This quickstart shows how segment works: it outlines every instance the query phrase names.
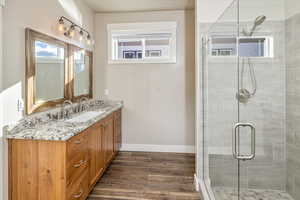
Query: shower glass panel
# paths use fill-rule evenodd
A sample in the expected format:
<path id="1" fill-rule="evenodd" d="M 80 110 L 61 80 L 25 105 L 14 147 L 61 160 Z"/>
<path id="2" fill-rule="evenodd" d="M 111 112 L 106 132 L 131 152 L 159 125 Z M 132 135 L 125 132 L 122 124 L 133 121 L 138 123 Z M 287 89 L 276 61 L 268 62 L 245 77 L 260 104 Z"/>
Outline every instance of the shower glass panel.
<path id="1" fill-rule="evenodd" d="M 237 40 L 237 31 L 238 27 L 237 22 L 237 2 L 233 2 L 223 15 L 219 18 L 217 22 L 210 26 L 207 24 L 202 24 L 202 30 L 208 30 L 203 38 L 202 44 L 204 48 L 203 59 L 203 78 L 204 124 L 204 136 L 203 141 L 205 162 L 204 160 L 204 178 L 205 184 L 211 199 L 223 200 L 223 190 L 228 187 L 232 196 L 227 200 L 238 200 L 238 161 L 233 158 L 232 153 L 232 127 L 234 123 L 238 122 L 238 104 L 235 97 L 235 94 L 238 88 L 238 79 Z M 226 49 L 222 48 L 226 45 L 231 47 Z"/>

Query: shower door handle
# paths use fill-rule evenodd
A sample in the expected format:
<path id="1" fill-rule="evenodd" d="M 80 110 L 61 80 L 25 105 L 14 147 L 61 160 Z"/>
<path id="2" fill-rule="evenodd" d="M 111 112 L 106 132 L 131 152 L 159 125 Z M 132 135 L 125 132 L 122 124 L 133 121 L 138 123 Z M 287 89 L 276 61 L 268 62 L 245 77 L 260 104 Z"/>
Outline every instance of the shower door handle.
<path id="1" fill-rule="evenodd" d="M 235 159 L 240 160 L 251 160 L 255 158 L 255 154 L 256 154 L 255 150 L 256 144 L 255 128 L 253 124 L 249 123 L 238 123 L 236 124 L 235 124 L 233 132 L 233 155 Z M 249 127 L 251 131 L 251 154 L 249 155 L 241 155 L 239 151 L 239 139 L 240 133 L 239 128 L 241 127 Z"/>

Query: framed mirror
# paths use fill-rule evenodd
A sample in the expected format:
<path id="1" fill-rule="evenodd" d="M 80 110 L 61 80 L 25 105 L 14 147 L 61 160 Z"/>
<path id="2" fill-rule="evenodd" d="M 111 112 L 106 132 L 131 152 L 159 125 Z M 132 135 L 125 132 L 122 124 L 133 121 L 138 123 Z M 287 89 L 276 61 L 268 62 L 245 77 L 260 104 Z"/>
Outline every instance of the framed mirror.
<path id="1" fill-rule="evenodd" d="M 68 68 L 67 55 L 68 57 L 68 48 L 67 44 L 61 41 L 30 29 L 26 29 L 26 113 L 29 114 L 44 110 L 48 107 L 52 107 L 62 102 L 67 99 L 68 93 L 65 87 L 65 83 L 67 82 L 66 76 Z"/>
<path id="2" fill-rule="evenodd" d="M 26 113 L 30 114 L 48 109 L 62 103 L 64 100 L 71 100 L 75 101 L 83 97 L 92 98 L 92 74 L 93 56 L 92 52 L 86 50 L 46 35 L 30 29 L 26 29 Z"/>
<path id="3" fill-rule="evenodd" d="M 72 69 L 73 69 L 73 99 L 79 99 L 82 97 L 91 97 L 92 95 L 92 68 L 93 62 L 92 52 L 73 46 L 72 49 L 72 55 L 71 57 L 73 65 Z"/>

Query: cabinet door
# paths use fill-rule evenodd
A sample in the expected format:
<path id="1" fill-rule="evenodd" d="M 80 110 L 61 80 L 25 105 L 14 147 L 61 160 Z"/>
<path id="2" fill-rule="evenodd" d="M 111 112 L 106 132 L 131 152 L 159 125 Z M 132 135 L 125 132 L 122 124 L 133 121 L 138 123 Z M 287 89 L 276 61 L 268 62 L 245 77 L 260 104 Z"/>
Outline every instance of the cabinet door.
<path id="1" fill-rule="evenodd" d="M 103 139 L 103 127 L 102 123 L 98 125 L 100 126 L 99 127 L 97 131 L 97 154 L 96 158 L 97 158 L 96 163 L 97 169 L 96 167 L 97 171 L 97 175 L 99 176 L 102 172 L 104 169 L 104 155 L 102 143 Z"/>
<path id="2" fill-rule="evenodd" d="M 97 157 L 97 143 L 98 137 L 96 129 L 93 127 L 91 127 L 89 133 L 89 153 L 90 161 L 89 178 L 89 185 L 93 185 L 96 180 L 97 172 L 96 168 L 97 164 L 96 165 Z"/>
<path id="3" fill-rule="evenodd" d="M 101 144 L 102 138 L 102 129 L 101 124 L 97 124 L 90 128 L 89 135 L 89 145 L 90 165 L 90 170 L 89 174 L 90 186 L 94 184 L 99 176 L 103 169 L 103 165 L 104 165 L 103 161 L 102 150 L 102 142 Z"/>
<path id="4" fill-rule="evenodd" d="M 113 145 L 114 141 L 113 132 L 114 127 L 113 126 L 113 117 L 109 117 L 105 122 L 103 126 L 104 126 L 103 139 L 103 144 L 104 158 L 106 165 L 109 162 L 113 155 Z"/>
<path id="5" fill-rule="evenodd" d="M 109 158 L 108 157 L 109 141 L 109 137 L 107 129 L 107 125 L 108 124 L 104 123 L 103 128 L 103 133 L 102 148 L 104 163 L 107 164 Z"/>
<path id="6" fill-rule="evenodd" d="M 113 156 L 114 152 L 114 123 L 113 118 L 110 118 L 107 122 L 107 126 L 106 130 L 108 135 L 108 160 L 109 158 L 108 162 Z"/>
<path id="7" fill-rule="evenodd" d="M 120 110 L 115 113 L 114 122 L 114 152 L 118 152 L 120 150 L 121 146 L 122 139 L 121 130 L 121 119 L 122 121 L 121 114 L 121 110 Z"/>

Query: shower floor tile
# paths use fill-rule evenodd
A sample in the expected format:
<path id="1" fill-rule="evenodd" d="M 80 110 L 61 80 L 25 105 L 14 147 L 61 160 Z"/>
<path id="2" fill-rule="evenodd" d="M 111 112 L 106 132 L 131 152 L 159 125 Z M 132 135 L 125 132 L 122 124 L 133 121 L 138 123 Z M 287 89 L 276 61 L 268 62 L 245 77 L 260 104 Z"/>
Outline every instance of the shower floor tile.
<path id="1" fill-rule="evenodd" d="M 284 191 L 274 190 L 268 190 L 248 189 L 241 189 L 241 200 L 294 200 L 289 194 Z M 219 187 L 214 187 L 213 189 L 215 197 L 216 200 L 237 200 L 237 191 L 232 189 L 233 188 Z"/>

